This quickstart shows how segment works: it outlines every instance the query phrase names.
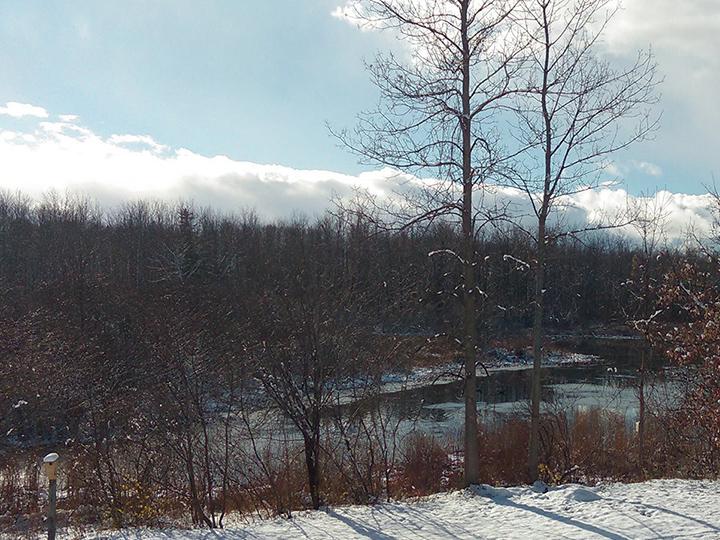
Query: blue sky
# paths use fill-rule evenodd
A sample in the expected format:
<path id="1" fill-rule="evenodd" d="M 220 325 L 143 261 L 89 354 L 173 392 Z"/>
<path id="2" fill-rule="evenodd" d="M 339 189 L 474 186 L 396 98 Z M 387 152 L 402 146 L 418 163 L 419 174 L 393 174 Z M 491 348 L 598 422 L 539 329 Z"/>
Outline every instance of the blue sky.
<path id="1" fill-rule="evenodd" d="M 0 114 L 0 130 L 11 143 L 0 149 L 0 188 L 31 190 L 93 187 L 96 196 L 114 184 L 127 183 L 127 191 L 142 195 L 141 183 L 152 196 L 177 193 L 168 179 L 165 192 L 153 184 L 152 170 L 162 177 L 176 174 L 178 185 L 199 185 L 213 174 L 264 175 L 278 182 L 279 175 L 294 187 L 288 195 L 288 209 L 298 188 L 296 180 L 311 170 L 337 173 L 331 181 L 345 185 L 353 182 L 344 176 L 383 174 L 357 164 L 357 158 L 338 146 L 324 125 L 351 126 L 356 112 L 372 106 L 377 97 L 361 62 L 379 50 L 403 46 L 386 33 L 359 30 L 331 13 L 351 0 L 75 0 L 0 0 L 0 103 L 15 102 L 40 107 L 46 115 Z M 720 0 L 625 0 L 625 9 L 608 31 L 605 47 L 612 60 L 620 62 L 652 43 L 664 77 L 662 127 L 655 139 L 617 156 L 616 168 L 630 194 L 664 187 L 676 193 L 699 194 L 719 171 L 720 115 L 716 89 L 720 86 Z M 327 194 L 314 183 L 305 193 Z M 127 180 L 112 176 L 118 171 L 141 180 Z M 296 206 L 302 211 L 306 200 L 298 196 Z M 249 199 L 247 204 L 264 204 L 263 198 Z M 37 161 L 48 163 L 46 170 L 35 166 Z M 190 173 L 179 167 L 192 161 Z M 172 153 L 185 148 L 182 160 Z M 204 174 L 203 163 L 216 172 Z"/>
<path id="2" fill-rule="evenodd" d="M 52 112 L 76 114 L 97 133 L 147 133 L 171 147 L 187 147 L 206 155 L 225 154 L 237 159 L 265 163 L 280 163 L 299 168 L 317 168 L 357 172 L 356 159 L 337 147 L 325 127 L 325 120 L 341 125 L 352 124 L 355 111 L 373 104 L 376 97 L 363 69 L 362 58 L 371 56 L 382 44 L 380 36 L 351 30 L 346 23 L 330 16 L 338 0 L 286 0 L 262 1 L 238 0 L 66 1 L 4 1 L 0 10 L 0 39 L 1 55 L 0 100 L 38 104 Z"/>

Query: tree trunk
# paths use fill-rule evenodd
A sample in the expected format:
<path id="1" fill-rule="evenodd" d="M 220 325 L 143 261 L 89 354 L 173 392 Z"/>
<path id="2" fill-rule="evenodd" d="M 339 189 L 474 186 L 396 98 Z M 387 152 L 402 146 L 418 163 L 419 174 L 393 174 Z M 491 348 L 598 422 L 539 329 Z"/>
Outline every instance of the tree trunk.
<path id="1" fill-rule="evenodd" d="M 644 347 L 641 354 L 641 360 L 638 387 L 639 408 L 638 415 L 638 465 L 641 476 L 644 476 L 645 464 L 645 416 L 646 408 L 644 388 L 645 384 L 646 362 L 646 352 Z"/>
<path id="2" fill-rule="evenodd" d="M 541 215 L 538 224 L 538 243 L 535 276 L 533 334 L 533 365 L 531 387 L 531 426 L 529 446 L 529 474 L 531 482 L 537 480 L 539 475 L 539 440 L 541 385 L 541 373 L 543 346 L 543 333 L 544 295 L 543 291 L 544 285 L 545 243 L 545 217 Z"/>
<path id="3" fill-rule="evenodd" d="M 463 77 L 462 100 L 463 116 L 461 120 L 463 158 L 463 202 L 462 213 L 463 263 L 464 334 L 463 338 L 465 362 L 464 396 L 465 404 L 464 452 L 464 479 L 465 485 L 475 484 L 479 482 L 479 457 L 476 400 L 476 314 L 475 307 L 476 283 L 474 267 L 473 185 L 470 92 L 470 46 L 468 38 L 468 14 L 469 0 L 463 0 L 461 7 L 461 26 L 463 57 Z"/>
<path id="4" fill-rule="evenodd" d="M 476 403 L 477 399 L 476 378 L 476 334 L 475 321 L 476 317 L 475 306 L 475 278 L 472 263 L 474 257 L 472 235 L 465 235 L 465 243 L 464 256 L 466 260 L 464 267 L 464 347 L 465 365 L 464 398 L 465 402 L 464 479 L 466 485 L 479 483 L 479 453 Z"/>
<path id="5" fill-rule="evenodd" d="M 544 182 L 542 198 L 538 214 L 537 246 L 535 276 L 533 335 L 533 364 L 531 390 L 531 423 L 528 466 L 530 481 L 534 482 L 539 477 L 539 451 L 541 384 L 541 375 L 543 344 L 544 293 L 545 263 L 547 243 L 546 232 L 547 218 L 554 195 L 553 178 L 553 128 L 548 104 L 549 78 L 551 67 L 550 56 L 551 42 L 547 9 L 550 4 L 543 4 L 544 53 L 543 76 L 541 91 L 541 102 L 544 124 Z"/>
<path id="6" fill-rule="evenodd" d="M 314 435 L 304 437 L 305 458 L 308 475 L 308 483 L 313 509 L 317 510 L 321 507 L 320 488 L 319 453 L 320 449 L 319 438 Z"/>

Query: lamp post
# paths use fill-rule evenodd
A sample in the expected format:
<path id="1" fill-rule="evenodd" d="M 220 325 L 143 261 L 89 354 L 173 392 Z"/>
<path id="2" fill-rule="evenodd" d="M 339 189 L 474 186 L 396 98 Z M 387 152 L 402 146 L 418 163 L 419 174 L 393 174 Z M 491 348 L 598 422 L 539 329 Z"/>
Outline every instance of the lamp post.
<path id="1" fill-rule="evenodd" d="M 48 532 L 48 540 L 55 540 L 57 523 L 56 520 L 56 498 L 57 482 L 56 478 L 57 474 L 57 462 L 59 458 L 58 454 L 53 452 L 45 456 L 43 460 L 44 468 L 47 477 L 49 481 L 49 502 L 47 518 Z"/>

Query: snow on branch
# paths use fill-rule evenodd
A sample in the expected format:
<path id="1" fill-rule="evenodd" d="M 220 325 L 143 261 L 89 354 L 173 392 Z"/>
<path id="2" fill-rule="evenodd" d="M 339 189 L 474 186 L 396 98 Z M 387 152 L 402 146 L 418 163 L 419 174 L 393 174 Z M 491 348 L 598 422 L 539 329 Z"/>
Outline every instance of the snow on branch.
<path id="1" fill-rule="evenodd" d="M 448 249 L 443 249 L 439 250 L 435 250 L 428 253 L 428 257 L 432 257 L 436 255 L 442 254 L 446 254 L 450 255 L 454 257 L 463 264 L 466 264 L 466 261 L 460 256 L 452 250 Z"/>
<path id="2" fill-rule="evenodd" d="M 529 263 L 528 263 L 508 254 L 504 254 L 506 255 L 503 255 L 503 261 L 511 261 L 517 264 L 517 269 L 525 270 L 525 269 L 529 270 L 531 268 Z"/>

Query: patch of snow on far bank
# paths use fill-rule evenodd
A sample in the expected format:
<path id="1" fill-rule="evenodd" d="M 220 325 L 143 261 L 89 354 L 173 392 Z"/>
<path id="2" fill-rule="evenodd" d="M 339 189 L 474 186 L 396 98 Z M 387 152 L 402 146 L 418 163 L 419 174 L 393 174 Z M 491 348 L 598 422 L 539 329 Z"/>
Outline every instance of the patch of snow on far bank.
<path id="1" fill-rule="evenodd" d="M 455 382 L 460 379 L 460 363 L 426 367 L 418 367 L 406 373 L 400 373 L 394 372 L 383 375 L 381 381 L 385 392 L 396 391 L 409 388 L 415 388 L 432 384 Z M 503 348 L 494 348 L 489 351 L 477 371 L 478 376 L 482 377 L 489 373 L 501 371 L 523 370 L 532 368 L 533 362 L 532 355 L 519 352 L 512 352 Z M 550 351 L 543 359 L 543 367 L 550 367 L 584 365 L 589 365 L 601 361 L 600 357 L 593 355 Z"/>
<path id="2" fill-rule="evenodd" d="M 532 353 L 522 350 L 513 352 L 503 348 L 496 348 L 488 351 L 488 360 L 485 365 L 490 370 L 531 368 L 533 364 L 533 357 Z M 600 361 L 600 357 L 593 355 L 571 352 L 548 351 L 544 356 L 541 363 L 545 367 L 579 365 L 588 365 Z"/>

